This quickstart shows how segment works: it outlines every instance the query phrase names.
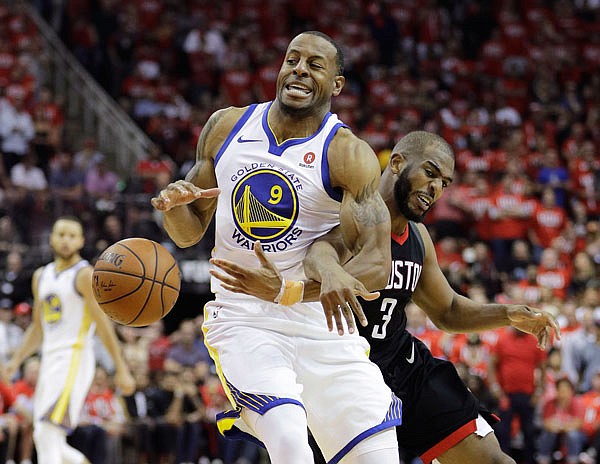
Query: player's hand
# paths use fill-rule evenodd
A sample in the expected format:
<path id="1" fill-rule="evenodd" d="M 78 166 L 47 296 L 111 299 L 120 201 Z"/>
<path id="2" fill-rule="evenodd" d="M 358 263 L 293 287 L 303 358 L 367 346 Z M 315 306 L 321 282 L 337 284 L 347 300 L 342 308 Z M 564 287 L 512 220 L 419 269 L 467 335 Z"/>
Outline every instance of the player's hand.
<path id="1" fill-rule="evenodd" d="M 221 284 L 225 289 L 235 293 L 241 293 L 253 296 L 266 301 L 273 302 L 279 293 L 282 281 L 282 276 L 278 270 L 267 257 L 263 250 L 260 241 L 254 242 L 254 250 L 261 266 L 253 269 L 240 266 L 230 260 L 211 258 L 210 263 L 216 266 L 226 273 L 219 272 L 213 269 L 209 270 L 210 274 L 221 281 Z"/>
<path id="2" fill-rule="evenodd" d="M 136 386 L 135 381 L 128 369 L 119 369 L 115 374 L 115 384 L 118 389 L 123 396 L 128 396 L 132 395 L 135 391 Z"/>
<path id="3" fill-rule="evenodd" d="M 560 339 L 560 329 L 557 322 L 551 314 L 545 311 L 538 310 L 524 305 L 511 305 L 508 310 L 508 316 L 512 326 L 522 331 L 534 335 L 537 339 L 539 349 L 546 349 L 551 341 L 553 333 L 557 339 Z"/>
<path id="4" fill-rule="evenodd" d="M 344 330 L 343 319 L 347 324 L 349 333 L 353 333 L 356 329 L 353 313 L 358 319 L 362 327 L 367 325 L 367 319 L 357 298 L 359 296 L 368 301 L 375 300 L 380 296 L 380 292 L 369 292 L 361 282 L 339 267 L 328 272 L 321 272 L 321 287 L 320 300 L 324 310 L 329 330 L 333 331 L 334 322 L 339 335 L 344 335 Z"/>
<path id="5" fill-rule="evenodd" d="M 192 183 L 184 180 L 179 180 L 170 184 L 159 192 L 158 196 L 151 199 L 151 203 L 154 208 L 163 212 L 168 211 L 174 207 L 189 204 L 200 198 L 214 198 L 220 193 L 220 189 L 216 188 L 204 189 L 200 188 Z"/>

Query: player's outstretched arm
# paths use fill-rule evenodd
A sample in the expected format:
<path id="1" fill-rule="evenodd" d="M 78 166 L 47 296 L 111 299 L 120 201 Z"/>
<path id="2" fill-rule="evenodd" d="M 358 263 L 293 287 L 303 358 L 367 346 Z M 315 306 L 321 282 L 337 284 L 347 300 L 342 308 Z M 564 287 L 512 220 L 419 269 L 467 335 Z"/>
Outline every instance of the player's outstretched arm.
<path id="1" fill-rule="evenodd" d="M 6 366 L 5 373 L 7 379 L 12 379 L 25 359 L 37 352 L 43 339 L 42 322 L 42 312 L 41 303 L 38 298 L 38 294 L 37 290 L 39 277 L 43 268 L 39 268 L 34 273 L 32 279 L 32 292 L 34 299 L 32 313 L 32 320 L 24 335 L 23 341 L 19 348 L 14 352 L 12 357 L 8 362 Z"/>
<path id="2" fill-rule="evenodd" d="M 203 129 L 198 141 L 196 151 L 196 162 L 186 176 L 185 180 L 179 180 L 170 184 L 151 200 L 152 206 L 163 213 L 163 224 L 170 238 L 180 247 L 189 247 L 200 241 L 207 229 L 216 208 L 219 191 L 214 170 L 214 157 L 230 130 L 241 114 L 242 109 L 236 108 L 230 108 L 215 112 L 209 119 Z"/>
<path id="3" fill-rule="evenodd" d="M 123 395 L 127 396 L 133 394 L 135 390 L 135 382 L 125 361 L 114 327 L 113 322 L 107 317 L 99 306 L 93 294 L 92 279 L 92 267 L 88 266 L 81 269 L 78 273 L 76 279 L 76 287 L 84 299 L 92 319 L 96 324 L 96 330 L 98 335 L 114 361 L 116 370 L 115 377 L 115 383 Z"/>
<path id="4" fill-rule="evenodd" d="M 448 332 L 470 332 L 490 329 L 510 325 L 524 332 L 530 333 L 536 337 L 540 348 L 545 349 L 550 342 L 553 335 L 560 339 L 560 329 L 554 318 L 548 312 L 522 305 L 488 304 L 479 304 L 470 299 L 460 295 L 451 288 L 439 266 L 431 237 L 423 225 L 418 225 L 425 245 L 425 260 L 419 282 L 413 295 L 414 302 L 425 311 L 437 327 Z"/>

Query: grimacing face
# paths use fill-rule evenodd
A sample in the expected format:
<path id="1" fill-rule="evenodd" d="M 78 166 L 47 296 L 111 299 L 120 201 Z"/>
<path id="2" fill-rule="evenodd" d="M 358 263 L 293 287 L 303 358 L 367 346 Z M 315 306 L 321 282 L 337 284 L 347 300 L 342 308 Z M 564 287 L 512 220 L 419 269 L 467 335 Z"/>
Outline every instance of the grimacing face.
<path id="1" fill-rule="evenodd" d="M 452 174 L 454 170 L 454 161 L 452 157 L 431 145 L 422 156 L 407 156 L 405 165 L 397 174 L 397 178 L 394 184 L 394 200 L 399 211 L 407 219 L 416 222 L 421 222 L 434 204 L 441 196 L 444 190 L 452 181 Z"/>
<path id="2" fill-rule="evenodd" d="M 307 116 L 320 113 L 325 108 L 329 110 L 331 98 L 339 94 L 344 84 L 344 77 L 337 75 L 336 47 L 324 38 L 311 34 L 300 34 L 291 41 L 289 45 L 277 79 L 277 99 L 282 110 L 292 115 Z"/>

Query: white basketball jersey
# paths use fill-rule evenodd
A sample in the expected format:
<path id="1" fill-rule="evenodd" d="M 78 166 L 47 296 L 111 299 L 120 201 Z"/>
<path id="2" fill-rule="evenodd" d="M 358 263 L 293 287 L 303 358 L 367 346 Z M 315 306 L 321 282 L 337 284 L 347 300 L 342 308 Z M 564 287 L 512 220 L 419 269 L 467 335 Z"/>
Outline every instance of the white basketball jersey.
<path id="1" fill-rule="evenodd" d="M 79 349 L 90 346 L 96 325 L 91 320 L 89 308 L 86 307 L 82 296 L 75 287 L 76 276 L 80 269 L 88 265 L 88 261 L 82 260 L 70 267 L 57 273 L 54 261 L 43 268 L 38 281 L 38 298 L 41 303 L 43 334 L 42 355 L 58 350 Z"/>
<path id="2" fill-rule="evenodd" d="M 268 123 L 267 117 L 272 101 L 250 106 L 234 127 L 215 158 L 215 169 L 218 185 L 221 190 L 216 211 L 216 233 L 214 257 L 232 260 L 240 265 L 254 268 L 260 266 L 253 250 L 254 241 L 260 240 L 264 250 L 284 276 L 291 279 L 300 279 L 304 277 L 302 262 L 309 246 L 339 223 L 341 194 L 330 186 L 327 152 L 330 143 L 339 128 L 345 126 L 334 114 L 328 113 L 316 133 L 306 138 L 289 139 L 279 145 Z M 213 278 L 212 285 L 214 293 L 229 293 L 220 288 L 219 281 Z"/>

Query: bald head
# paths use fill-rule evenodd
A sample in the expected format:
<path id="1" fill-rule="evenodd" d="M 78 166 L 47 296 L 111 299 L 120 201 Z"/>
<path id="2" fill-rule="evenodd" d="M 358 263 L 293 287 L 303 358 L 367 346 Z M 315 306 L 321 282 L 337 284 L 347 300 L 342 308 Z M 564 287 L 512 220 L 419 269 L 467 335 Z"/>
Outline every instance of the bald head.
<path id="1" fill-rule="evenodd" d="M 432 149 L 436 149 L 454 159 L 454 153 L 452 148 L 443 138 L 436 134 L 424 131 L 414 131 L 409 133 L 400 139 L 393 149 L 393 153 L 403 153 L 407 158 L 418 159 L 424 157 L 426 153 L 430 153 Z"/>

